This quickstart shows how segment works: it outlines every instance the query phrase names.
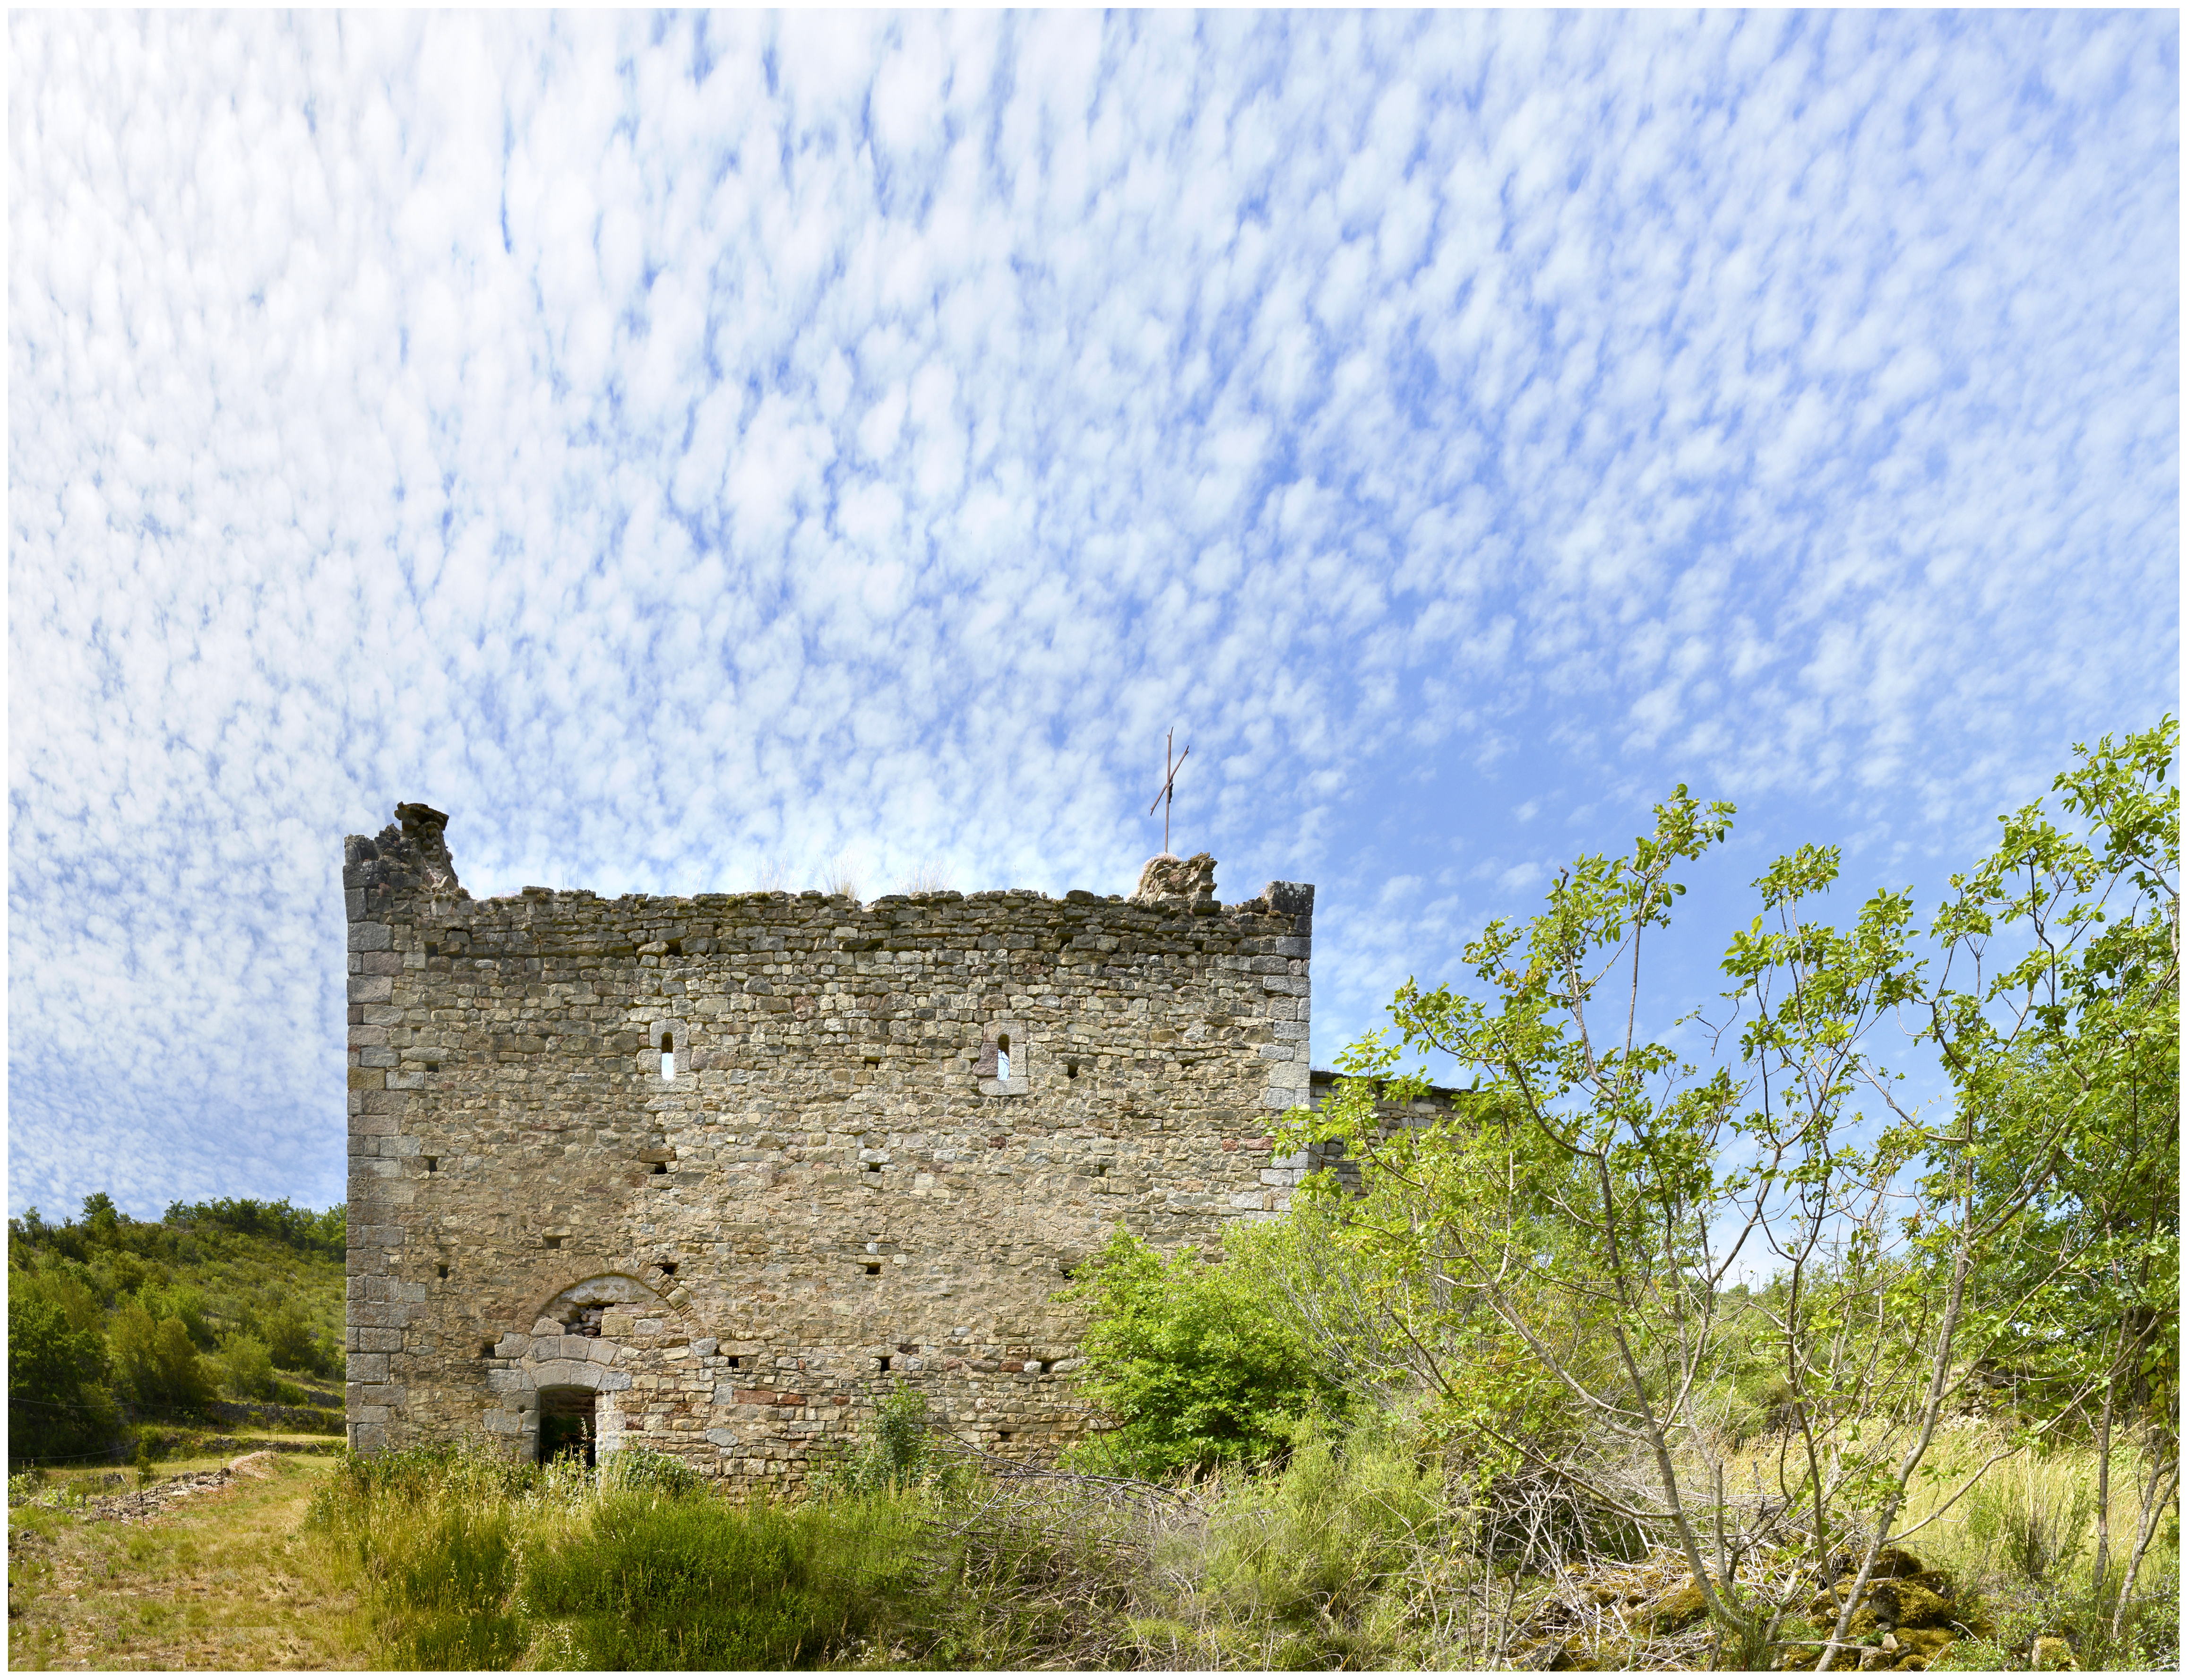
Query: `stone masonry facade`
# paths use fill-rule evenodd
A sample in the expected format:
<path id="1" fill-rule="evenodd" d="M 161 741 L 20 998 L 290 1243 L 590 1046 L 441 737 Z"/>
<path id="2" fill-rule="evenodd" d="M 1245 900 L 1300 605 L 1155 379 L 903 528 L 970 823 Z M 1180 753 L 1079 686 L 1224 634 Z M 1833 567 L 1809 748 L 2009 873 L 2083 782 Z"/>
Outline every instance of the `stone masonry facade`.
<path id="1" fill-rule="evenodd" d="M 1312 887 L 1277 882 L 1243 904 L 1217 903 L 1212 859 L 1154 860 L 1131 898 L 1011 891 L 889 895 L 865 905 L 813 892 L 617 898 L 539 888 L 478 901 L 459 885 L 441 812 L 408 803 L 378 836 L 345 841 L 349 1017 L 348 1431 L 361 1452 L 484 1435 L 514 1454 L 538 1452 L 543 1417 L 583 1409 L 602 1452 L 643 1443 L 734 1485 L 795 1485 L 898 1384 L 915 1384 L 960 1438 L 1004 1455 L 1046 1459 L 1090 1425 L 1073 1381 L 1080 1321 L 1055 1295 L 1117 1225 L 1165 1247 L 1216 1244 L 1226 1222 L 1280 1210 L 1309 1163 L 1272 1154 L 1274 1117 L 1307 1102 Z"/>

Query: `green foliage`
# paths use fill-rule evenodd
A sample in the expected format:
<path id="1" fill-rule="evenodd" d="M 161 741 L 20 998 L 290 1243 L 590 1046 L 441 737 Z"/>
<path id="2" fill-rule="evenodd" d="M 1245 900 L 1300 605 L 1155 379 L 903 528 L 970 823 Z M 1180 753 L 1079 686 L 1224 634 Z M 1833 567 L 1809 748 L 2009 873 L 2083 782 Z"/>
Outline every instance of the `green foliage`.
<path id="1" fill-rule="evenodd" d="M 279 1299 L 261 1318 L 261 1326 L 272 1364 L 283 1368 L 324 1374 L 331 1373 L 330 1350 L 325 1345 L 301 1302 L 291 1297 Z"/>
<path id="2" fill-rule="evenodd" d="M 155 1320 L 144 1308 L 133 1300 L 125 1304 L 112 1317 L 109 1337 L 116 1394 L 137 1406 L 161 1414 L 190 1416 L 201 1412 L 214 1397 L 213 1383 L 181 1319 Z"/>
<path id="3" fill-rule="evenodd" d="M 612 1455 L 597 1472 L 576 1463 L 523 1464 L 468 1443 L 367 1457 L 346 1453 L 313 1501 L 307 1525 L 362 1570 L 388 1662 L 406 1668 L 775 1668 L 834 1661 L 898 1621 L 920 1594 L 911 1581 L 913 1523 L 904 1499 L 823 1499 L 802 1507 L 713 1500 L 680 1460 L 638 1449 Z"/>
<path id="4" fill-rule="evenodd" d="M 1302 1429 L 1284 1474 L 1246 1484 L 1226 1502 L 1203 1555 L 1208 1590 L 1225 1621 L 1266 1650 L 1271 1667 L 1305 1670 L 1385 1666 L 1405 1655 L 1391 1643 L 1397 1629 L 1383 1596 L 1427 1545 L 1446 1548 L 1456 1537 L 1440 1472 L 1401 1437 L 1394 1438 L 1386 1416 L 1342 1439 L 1311 1423 Z"/>
<path id="5" fill-rule="evenodd" d="M 9 1223 L 10 1298 L 54 1303 L 74 1330 L 112 1350 L 105 1377 L 87 1404 L 91 1420 L 70 1445 L 87 1452 L 86 1440 L 111 1440 L 117 1403 L 138 1418 L 192 1417 L 211 1399 L 216 1375 L 242 1396 L 305 1405 L 311 1397 L 281 1370 L 328 1377 L 339 1370 L 344 1289 L 341 1251 L 341 1209 L 319 1215 L 278 1204 L 223 1202 L 170 1209 L 196 1222 L 191 1228 L 130 1220 L 104 1194 L 93 1195 L 80 1220 L 49 1226 L 34 1208 Z M 33 1409 L 27 1401 L 17 1407 L 12 1451 L 59 1454 L 55 1440 L 25 1426 Z M 183 1344 L 198 1353 L 225 1349 L 246 1355 L 240 1368 L 229 1356 L 198 1362 L 184 1356 Z M 54 1407 L 80 1402 L 44 1400 L 42 1416 L 60 1417 Z M 262 1348 L 273 1369 L 248 1349 Z"/>
<path id="6" fill-rule="evenodd" d="M 265 1342 L 246 1333 L 235 1332 L 221 1339 L 217 1361 L 221 1385 L 233 1396 L 240 1400 L 274 1400 L 276 1386 L 272 1357 Z"/>
<path id="7" fill-rule="evenodd" d="M 8 1305 L 8 1445 L 11 1461 L 76 1457 L 107 1447 L 115 1435 L 117 1414 L 104 1387 L 109 1364 L 105 1344 L 96 1325 L 79 1326 L 66 1301 L 29 1276 L 11 1272 Z"/>
<path id="8" fill-rule="evenodd" d="M 194 1204 L 172 1203 L 162 1221 L 167 1227 L 189 1231 L 223 1230 L 245 1236 L 267 1238 L 303 1253 L 338 1260 L 345 1260 L 347 1246 L 346 1207 L 339 1204 L 323 1212 L 292 1208 L 285 1198 L 272 1202 L 226 1198 Z"/>
<path id="9" fill-rule="evenodd" d="M 605 1498 L 589 1531 L 539 1556 L 527 1570 L 522 1599 L 528 1614 L 567 1624 L 573 1638 L 575 1666 L 595 1669 L 760 1670 L 814 1666 L 849 1633 L 847 1598 L 816 1565 L 820 1525 L 779 1506 L 668 1501 L 638 1492 Z"/>
<path id="10" fill-rule="evenodd" d="M 690 1497 L 704 1491 L 704 1480 L 681 1458 L 656 1450 L 628 1446 L 609 1456 L 599 1469 L 598 1482 L 602 1490 L 653 1493 L 675 1498 Z"/>
<path id="11" fill-rule="evenodd" d="M 1494 921 L 1466 949 L 1471 988 L 1404 986 L 1393 1003 L 1396 1042 L 1373 1036 L 1345 1054 L 1338 1101 L 1297 1124 L 1287 1142 L 1339 1141 L 1360 1164 L 1364 1194 L 1350 1203 L 1325 1181 L 1300 1199 L 1350 1260 L 1334 1272 L 1365 1306 L 1376 1358 L 1398 1356 L 1436 1396 L 1440 1422 L 1492 1477 L 1521 1469 L 1587 1488 L 1582 1435 L 1652 1463 L 1652 1498 L 1621 1496 L 1638 1522 L 1682 1547 L 1695 1590 L 1735 1649 L 1760 1650 L 1783 1603 L 1754 1600 L 1732 1579 L 1724 1442 L 1764 1425 L 1794 1437 L 1778 1461 L 1777 1543 L 1803 1542 L 1817 1565 L 1847 1537 L 1865 1559 L 1898 1519 L 1947 1411 L 1979 1376 L 2008 1374 L 2024 1412 L 2015 1446 L 2087 1419 L 2093 1395 L 2148 1420 L 2174 1417 L 2178 1347 L 2178 830 L 2170 719 L 2149 731 L 2083 748 L 2054 788 L 2077 835 L 2035 803 L 2003 820 L 2004 835 L 1922 932 L 1907 892 L 1875 892 L 1844 925 L 1817 913 L 1840 873 L 1836 848 L 1800 846 L 1754 882 L 1762 910 L 1727 945 L 1723 1000 L 1681 1018 L 1694 1060 L 1639 1030 L 1662 1006 L 1645 991 L 1644 954 L 1684 889 L 1672 876 L 1723 839 L 1733 812 L 1678 788 L 1627 854 L 1576 859 L 1527 922 Z M 1903 1021 L 1939 1052 L 1954 1093 L 1948 1118 L 1912 1111 L 1869 1040 Z M 1378 1099 L 1418 1097 L 1423 1080 L 1400 1072 L 1403 1051 L 1441 1052 L 1478 1071 L 1475 1093 L 1430 1125 L 1393 1125 Z M 1735 1291 L 1735 1265 L 1770 1277 L 1762 1292 Z"/>
<path id="12" fill-rule="evenodd" d="M 956 1466 L 937 1452 L 936 1429 L 924 1394 L 907 1384 L 896 1386 L 881 1403 L 871 1424 L 824 1474 L 823 1483 L 832 1491 L 852 1495 L 866 1495 L 953 1482 Z"/>
<path id="13" fill-rule="evenodd" d="M 1347 1396 L 1323 1371 L 1304 1338 L 1254 1287 L 1239 1266 L 1207 1263 L 1189 1249 L 1165 1262 L 1153 1249 L 1120 1227 L 1065 1297 L 1085 1304 L 1091 1316 L 1082 1343 L 1090 1367 L 1081 1387 L 1116 1426 L 1107 1434 L 1072 1450 L 1071 1462 L 1079 1468 L 1156 1478 L 1184 1469 L 1203 1474 L 1226 1463 L 1263 1463 L 1282 1454 L 1299 1419 L 1345 1410 Z"/>

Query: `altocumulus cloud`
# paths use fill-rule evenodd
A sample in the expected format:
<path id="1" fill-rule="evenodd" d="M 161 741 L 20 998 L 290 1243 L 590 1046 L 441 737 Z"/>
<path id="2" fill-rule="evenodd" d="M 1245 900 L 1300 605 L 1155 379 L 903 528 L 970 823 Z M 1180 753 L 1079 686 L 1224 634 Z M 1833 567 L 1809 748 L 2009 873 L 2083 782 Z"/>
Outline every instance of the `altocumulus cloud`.
<path id="1" fill-rule="evenodd" d="M 1407 969 L 1447 972 L 1458 940 L 1580 843 L 1604 843 L 1677 778 L 1739 798 L 1765 830 L 1847 840 L 1908 874 L 1981 836 L 1988 812 L 2036 790 L 2072 738 L 2146 721 L 2172 700 L 2178 636 L 2178 21 L 2172 14 L 808 17 L 16 14 L 9 20 L 10 1207 L 242 1192 L 334 1200 L 341 1181 L 339 836 L 379 827 L 398 798 L 441 804 L 468 886 L 699 891 L 848 860 L 871 894 L 934 862 L 959 885 L 1124 888 L 1158 836 L 1143 815 L 1166 727 L 1193 742 L 1180 840 L 1217 853 L 1230 897 L 1278 876 L 1319 882 L 1323 1057 Z"/>

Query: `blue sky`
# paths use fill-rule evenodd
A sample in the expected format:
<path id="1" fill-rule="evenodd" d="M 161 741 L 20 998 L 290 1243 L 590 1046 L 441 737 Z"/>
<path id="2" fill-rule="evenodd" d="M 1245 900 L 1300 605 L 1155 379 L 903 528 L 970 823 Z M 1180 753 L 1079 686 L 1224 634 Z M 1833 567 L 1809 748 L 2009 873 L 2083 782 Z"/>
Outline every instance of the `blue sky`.
<path id="1" fill-rule="evenodd" d="M 1193 748 L 1176 810 L 1176 848 L 1212 850 L 1226 899 L 1277 877 L 1317 882 L 1316 1060 L 1325 1065 L 1408 973 L 1442 978 L 1487 916 L 1525 910 L 1559 860 L 1625 843 L 1674 781 L 1741 805 L 1735 843 L 1696 895 L 1674 966 L 1699 984 L 1767 856 L 1806 839 L 1847 848 L 1848 894 L 1914 883 L 1924 903 L 2084 738 L 2152 722 L 2178 696 L 2180 204 L 2176 14 L 1456 14 L 9 15 L 9 1205 L 60 1213 L 101 1187 L 142 1215 L 178 1196 L 342 1194 L 341 842 L 414 798 L 440 806 L 465 885 L 482 897 L 531 883 L 666 892 L 809 885 L 839 865 L 872 897 L 928 868 L 956 886 L 1127 890 L 1161 833 L 1147 815 L 1170 727 Z"/>

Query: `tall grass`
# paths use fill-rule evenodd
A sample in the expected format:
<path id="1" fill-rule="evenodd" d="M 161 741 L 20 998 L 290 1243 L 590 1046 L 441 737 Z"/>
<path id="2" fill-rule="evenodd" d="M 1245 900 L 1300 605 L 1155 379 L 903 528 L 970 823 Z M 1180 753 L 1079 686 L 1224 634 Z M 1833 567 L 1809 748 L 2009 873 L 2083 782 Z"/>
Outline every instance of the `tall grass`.
<path id="1" fill-rule="evenodd" d="M 364 1587 L 385 1660 L 404 1668 L 764 1669 L 863 1666 L 978 1669 L 1692 1666 L 1757 1659 L 1711 1629 L 1680 1559 L 1556 1489 L 1512 1483 L 1476 1486 L 1402 1411 L 1384 1410 L 1342 1435 L 1303 1428 L 1281 1473 L 1237 1474 L 1173 1488 L 1005 1464 L 933 1436 L 923 1445 L 879 1434 L 802 1502 L 721 1497 L 672 1458 L 627 1452 L 595 1473 L 573 1463 L 520 1466 L 471 1449 L 346 1459 L 315 1501 L 312 1522 L 339 1566 Z M 2177 1518 L 2162 1525 L 2118 1640 L 2089 1587 L 2094 1452 L 2072 1447 L 1992 1463 L 1971 1493 L 1948 1506 L 1948 1493 L 2005 1442 L 1973 1424 L 1948 1436 L 1909 1520 L 1935 1516 L 1907 1542 L 1927 1566 L 1952 1575 L 1970 1626 L 1937 1666 L 2024 1667 L 2038 1637 L 2067 1638 L 2085 1668 L 2178 1661 Z M 1766 1552 L 1738 1563 L 1742 1581 L 1781 1570 Z M 2115 1486 L 2131 1486 L 2137 1466 L 2124 1449 L 2114 1462 Z"/>

